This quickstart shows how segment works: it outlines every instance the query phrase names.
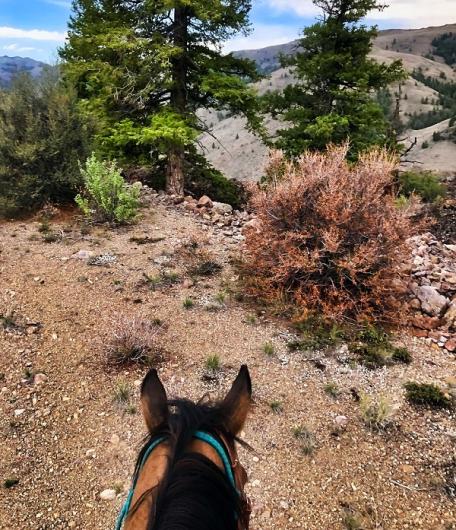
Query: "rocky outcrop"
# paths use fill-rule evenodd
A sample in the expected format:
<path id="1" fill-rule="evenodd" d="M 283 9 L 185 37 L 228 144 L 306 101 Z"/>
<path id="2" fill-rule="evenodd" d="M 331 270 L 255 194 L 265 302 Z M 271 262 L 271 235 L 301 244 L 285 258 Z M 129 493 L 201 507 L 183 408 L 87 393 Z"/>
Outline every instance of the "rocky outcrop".
<path id="1" fill-rule="evenodd" d="M 426 338 L 451 352 L 456 352 L 456 245 L 444 244 L 435 239 L 431 232 L 416 237 L 411 240 L 412 247 L 411 278 L 410 286 L 411 296 L 410 304 L 414 312 L 412 319 L 412 324 L 417 335 Z"/>

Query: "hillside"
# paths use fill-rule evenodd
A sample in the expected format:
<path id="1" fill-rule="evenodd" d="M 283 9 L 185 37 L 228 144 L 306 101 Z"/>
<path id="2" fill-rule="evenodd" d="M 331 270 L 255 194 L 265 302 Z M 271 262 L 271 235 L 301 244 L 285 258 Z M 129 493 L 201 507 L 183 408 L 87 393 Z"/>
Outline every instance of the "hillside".
<path id="1" fill-rule="evenodd" d="M 217 141 L 210 135 L 202 135 L 201 144 L 212 164 L 230 177 L 245 180 L 256 180 L 260 177 L 268 155 L 268 150 L 259 140 L 245 130 L 243 120 L 235 117 L 221 117 L 211 114 L 207 122 L 213 126 L 212 132 Z M 456 31 L 456 24 L 439 27 L 433 27 L 414 30 L 393 30 L 381 31 L 374 44 L 371 56 L 378 61 L 388 63 L 398 59 L 402 61 L 407 71 L 411 74 L 415 71 L 421 71 L 424 76 L 444 82 L 456 82 L 456 70 L 444 62 L 443 58 L 435 54 L 432 44 L 433 39 L 443 34 Z M 257 85 L 260 93 L 270 90 L 280 90 L 293 81 L 293 76 L 287 71 L 280 69 L 279 55 L 293 53 L 297 46 L 297 40 L 286 44 L 259 49 L 238 51 L 236 55 L 253 60 L 257 63 L 259 70 L 268 76 Z M 421 146 L 429 131 L 431 140 L 433 130 L 444 131 L 449 124 L 446 118 L 439 124 L 433 124 L 420 131 L 412 130 L 406 133 L 411 139 L 419 136 L 420 140 L 412 155 L 428 169 L 434 169 L 448 173 L 455 172 L 456 146 L 451 142 L 444 142 L 423 152 Z M 401 97 L 400 114 L 403 123 L 407 123 L 412 115 L 423 116 L 442 109 L 439 103 L 440 92 L 411 77 L 401 85 Z M 270 121 L 268 125 L 272 134 L 280 127 L 280 123 Z M 393 86 L 390 92 L 395 93 L 399 92 L 399 87 Z M 437 156 L 428 156 L 435 152 Z M 435 161 L 436 167 L 432 167 Z"/>
<path id="2" fill-rule="evenodd" d="M 30 58 L 1 56 L 0 59 L 0 87 L 8 87 L 15 76 L 20 73 L 29 73 L 32 77 L 36 78 L 42 73 L 45 63 Z"/>

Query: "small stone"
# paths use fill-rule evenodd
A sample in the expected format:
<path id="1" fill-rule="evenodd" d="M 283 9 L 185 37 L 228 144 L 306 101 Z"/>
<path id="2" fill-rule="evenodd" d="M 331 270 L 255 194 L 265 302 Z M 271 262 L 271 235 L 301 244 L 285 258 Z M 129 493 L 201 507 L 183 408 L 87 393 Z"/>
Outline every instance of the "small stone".
<path id="1" fill-rule="evenodd" d="M 48 377 L 43 373 L 38 373 L 34 375 L 34 377 L 33 381 L 35 385 L 39 385 L 45 383 L 48 379 Z"/>
<path id="2" fill-rule="evenodd" d="M 206 195 L 203 195 L 198 201 L 197 206 L 200 208 L 204 207 L 207 208 L 212 208 L 213 204 L 212 200 Z"/>
<path id="3" fill-rule="evenodd" d="M 186 289 L 190 288 L 194 286 L 194 281 L 190 279 L 185 279 L 182 284 L 183 288 L 187 288 Z"/>
<path id="4" fill-rule="evenodd" d="M 95 458 L 96 456 L 96 451 L 93 449 L 88 449 L 86 452 L 86 456 L 90 458 Z"/>
<path id="5" fill-rule="evenodd" d="M 110 442 L 114 445 L 118 445 L 120 442 L 120 438 L 117 434 L 113 434 L 111 437 Z"/>
<path id="6" fill-rule="evenodd" d="M 335 419 L 335 422 L 338 428 L 343 429 L 344 429 L 347 427 L 348 423 L 348 419 L 346 416 L 342 415 L 338 415 Z"/>
<path id="7" fill-rule="evenodd" d="M 253 481 L 252 484 L 253 487 L 257 487 L 260 486 L 260 480 L 257 479 Z"/>
<path id="8" fill-rule="evenodd" d="M 81 248 L 81 250 L 71 256 L 72 259 L 75 259 L 86 260 L 94 256 L 94 252 L 87 250 L 82 250 Z"/>
<path id="9" fill-rule="evenodd" d="M 25 409 L 17 409 L 14 411 L 14 415 L 17 417 L 22 415 L 25 411 Z"/>
<path id="10" fill-rule="evenodd" d="M 280 508 L 284 510 L 288 510 L 289 508 L 289 504 L 285 501 L 280 501 Z"/>
<path id="11" fill-rule="evenodd" d="M 444 345 L 447 350 L 453 353 L 454 352 L 456 352 L 456 338 L 452 338 L 448 340 L 447 340 Z"/>
<path id="12" fill-rule="evenodd" d="M 411 474 L 415 472 L 415 468 L 411 465 L 405 464 L 403 465 L 401 465 L 400 468 L 401 471 L 406 474 Z"/>
<path id="13" fill-rule="evenodd" d="M 113 489 L 105 489 L 107 490 L 103 490 L 99 495 L 100 499 L 102 500 L 111 501 L 116 499 L 116 491 Z"/>

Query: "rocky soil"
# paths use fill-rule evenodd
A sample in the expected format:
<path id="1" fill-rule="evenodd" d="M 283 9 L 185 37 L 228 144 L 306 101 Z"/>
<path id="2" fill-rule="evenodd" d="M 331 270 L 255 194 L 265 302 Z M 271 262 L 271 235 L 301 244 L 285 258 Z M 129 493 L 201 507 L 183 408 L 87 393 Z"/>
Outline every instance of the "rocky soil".
<path id="1" fill-rule="evenodd" d="M 236 272 L 231 263 L 242 249 L 242 225 L 255 221 L 205 198 L 199 201 L 164 197 L 148 191 L 148 205 L 139 224 L 125 229 L 83 225 L 71 211 L 57 215 L 46 231 L 38 220 L 1 224 L 0 233 L 0 530 L 111 529 L 128 488 L 136 456 L 146 430 L 138 410 L 138 390 L 145 368 L 114 369 L 106 364 L 104 344 L 113 333 L 113 323 L 119 316 L 160 321 L 163 325 L 163 359 L 157 366 L 170 395 L 197 399 L 207 392 L 214 398 L 227 390 L 241 363 L 248 363 L 253 379 L 255 404 L 242 436 L 256 452 L 239 451 L 251 479 L 248 489 L 254 505 L 252 529 L 315 529 L 455 530 L 456 412 L 413 407 L 405 400 L 403 384 L 408 381 L 432 382 L 443 386 L 454 384 L 455 356 L 440 337 L 417 338 L 405 333 L 396 336 L 397 345 L 408 346 L 414 361 L 374 370 L 342 361 L 348 349 L 343 345 L 326 351 L 294 352 L 286 345 L 297 337 L 285 324 L 235 300 Z M 417 241 L 414 273 L 420 310 L 426 310 L 423 287 L 432 287 L 447 300 L 435 318 L 446 316 L 454 296 L 454 285 L 448 278 L 454 271 L 453 249 L 434 242 L 430 238 Z M 387 430 L 371 431 L 362 420 L 358 398 L 361 393 L 390 399 L 392 420 Z M 222 369 L 207 378 L 206 359 L 215 353 L 220 357 Z M 210 276 L 196 274 L 193 267 L 202 261 L 217 263 Z M 429 259 L 433 273 L 418 274 Z M 311 445 L 295 433 L 310 432 Z"/>

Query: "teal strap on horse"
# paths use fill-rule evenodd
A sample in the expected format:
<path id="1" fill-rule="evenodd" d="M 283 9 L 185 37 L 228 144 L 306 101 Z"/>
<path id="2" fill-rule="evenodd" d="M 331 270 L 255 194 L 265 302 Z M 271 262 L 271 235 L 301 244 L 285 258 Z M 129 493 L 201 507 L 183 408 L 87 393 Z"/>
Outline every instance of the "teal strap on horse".
<path id="1" fill-rule="evenodd" d="M 130 490 L 119 514 L 116 525 L 116 530 L 121 530 L 130 510 L 133 497 L 139 474 L 153 450 L 165 440 L 165 437 L 160 437 L 151 442 L 150 446 L 148 447 L 134 476 Z M 206 442 L 216 451 L 222 462 L 228 479 L 232 486 L 236 489 L 236 484 L 229 456 L 226 449 L 219 441 L 216 437 L 208 433 L 201 431 L 196 431 L 193 436 L 196 439 Z"/>

